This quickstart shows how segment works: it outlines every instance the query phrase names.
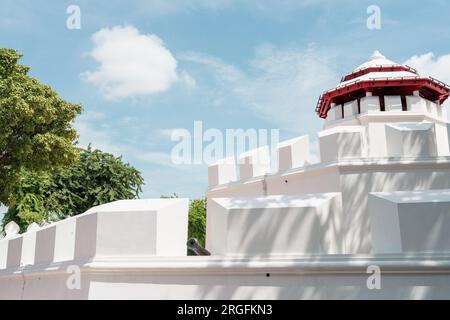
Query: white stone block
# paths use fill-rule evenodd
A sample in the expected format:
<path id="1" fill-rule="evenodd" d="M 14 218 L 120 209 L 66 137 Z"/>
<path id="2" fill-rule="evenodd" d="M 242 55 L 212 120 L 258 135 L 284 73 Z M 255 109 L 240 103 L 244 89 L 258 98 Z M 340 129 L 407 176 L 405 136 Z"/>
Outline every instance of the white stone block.
<path id="1" fill-rule="evenodd" d="M 348 102 L 344 104 L 344 115 L 345 119 L 347 119 L 354 118 L 358 113 L 358 104 L 357 100 L 353 100 L 355 101 Z"/>
<path id="2" fill-rule="evenodd" d="M 28 231 L 22 235 L 23 238 L 21 256 L 21 266 L 32 265 L 33 265 L 35 261 L 36 239 L 36 231 Z"/>
<path id="3" fill-rule="evenodd" d="M 427 109 L 426 100 L 421 97 L 417 96 L 406 96 L 407 106 L 407 110 L 412 112 L 425 113 L 427 112 Z"/>
<path id="4" fill-rule="evenodd" d="M 401 98 L 400 96 L 385 96 L 385 111 L 393 111 L 395 112 L 402 111 L 402 107 Z"/>
<path id="5" fill-rule="evenodd" d="M 343 112 L 342 105 L 336 105 L 333 107 L 335 114 L 335 119 L 338 120 L 343 119 L 344 115 Z"/>
<path id="6" fill-rule="evenodd" d="M 35 263 L 36 265 L 47 264 L 54 262 L 55 246 L 56 225 L 51 225 L 36 231 L 36 240 Z M 66 250 L 70 250 L 69 246 Z M 67 235 L 68 238 L 71 235 Z"/>
<path id="7" fill-rule="evenodd" d="M 380 108 L 379 97 L 377 96 L 367 96 L 360 99 L 360 108 L 361 114 L 368 113 L 375 113 L 380 112 Z"/>
<path id="8" fill-rule="evenodd" d="M 381 122 L 369 122 L 367 127 L 368 145 L 368 153 L 370 157 L 387 157 L 387 147 L 386 134 L 385 123 Z"/>
<path id="9" fill-rule="evenodd" d="M 74 259 L 75 247 L 76 223 L 77 216 L 60 221 L 60 222 L 55 223 L 56 232 L 55 230 L 55 239 L 54 262 L 70 261 Z"/>
<path id="10" fill-rule="evenodd" d="M 328 111 L 326 120 L 329 122 L 331 122 L 337 120 L 342 119 L 342 110 L 340 105 L 338 106 L 332 106 L 329 111 Z"/>
<path id="11" fill-rule="evenodd" d="M 386 130 L 387 152 L 389 157 L 428 157 L 437 156 L 437 151 L 436 136 L 434 128 L 434 123 L 428 122 L 414 123 L 396 123 L 386 124 Z"/>
<path id="12" fill-rule="evenodd" d="M 9 268 L 15 268 L 19 267 L 21 263 L 22 245 L 23 241 L 23 237 L 21 236 L 17 236 L 19 237 L 9 239 L 8 241 L 7 258 L 6 267 Z"/>
<path id="13" fill-rule="evenodd" d="M 438 105 L 438 111 L 439 109 L 441 113 L 441 117 L 440 117 L 443 121 L 447 122 L 448 121 L 448 117 L 447 108 L 445 105 Z"/>
<path id="14" fill-rule="evenodd" d="M 438 117 L 438 105 L 435 103 L 431 101 L 427 100 L 425 100 L 427 111 L 430 114 L 435 117 Z"/>
<path id="15" fill-rule="evenodd" d="M 306 164 L 309 158 L 309 135 L 305 135 L 296 138 L 281 142 L 277 145 L 278 153 L 278 170 L 279 172 L 288 170 L 292 168 L 302 167 Z"/>
<path id="16" fill-rule="evenodd" d="M 208 199 L 207 234 L 206 245 L 213 255 L 285 255 L 327 253 L 331 254 L 341 252 L 342 248 L 341 221 L 341 198 L 340 193 L 324 193 L 322 194 L 307 194 L 287 196 L 285 195 L 275 196 L 240 198 L 218 198 Z"/>
<path id="17" fill-rule="evenodd" d="M 340 159 L 353 158 L 360 158 L 367 155 L 367 149 L 365 135 L 365 128 L 362 126 L 341 126 L 325 130 L 319 132 L 319 140 L 321 161 L 324 162 L 336 161 Z"/>
<path id="18" fill-rule="evenodd" d="M 95 257 L 122 256 L 186 256 L 186 249 L 189 199 L 143 199 L 141 200 L 122 200 L 92 208 L 85 213 L 77 217 L 76 222 L 75 249 L 75 259 L 87 259 Z"/>
<path id="19" fill-rule="evenodd" d="M 268 146 L 264 146 L 257 149 L 246 152 L 240 155 L 239 160 L 240 175 L 240 179 L 245 179 L 262 176 L 266 174 L 270 173 L 270 154 Z"/>
<path id="20" fill-rule="evenodd" d="M 208 183 L 210 187 L 225 184 L 237 180 L 235 157 L 229 157 L 220 160 L 213 164 L 208 167 Z"/>
<path id="21" fill-rule="evenodd" d="M 0 270 L 6 268 L 7 261 L 8 247 L 8 242 L 10 242 L 6 239 L 1 239 L 0 242 Z"/>
<path id="22" fill-rule="evenodd" d="M 369 198 L 369 209 L 371 230 L 374 253 L 437 253 L 450 252 L 450 210 L 450 190 L 444 189 L 442 190 L 408 191 L 386 192 L 378 192 L 370 193 Z"/>
<path id="23" fill-rule="evenodd" d="M 437 151 L 437 155 L 440 156 L 449 156 L 450 154 L 449 142 L 447 124 L 445 123 L 439 123 L 437 122 L 434 124 L 435 128 L 436 137 Z"/>

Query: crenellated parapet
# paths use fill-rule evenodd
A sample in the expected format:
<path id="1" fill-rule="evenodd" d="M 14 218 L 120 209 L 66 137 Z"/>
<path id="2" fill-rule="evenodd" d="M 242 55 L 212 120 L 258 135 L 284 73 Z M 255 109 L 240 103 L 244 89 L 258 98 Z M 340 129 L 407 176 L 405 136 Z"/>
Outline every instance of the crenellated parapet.
<path id="1" fill-rule="evenodd" d="M 421 112 L 405 111 L 401 110 L 395 97 L 390 97 L 392 104 L 387 104 L 387 111 L 379 111 L 379 105 L 373 105 L 373 111 L 365 114 L 359 114 L 350 119 L 344 119 L 328 122 L 324 129 L 318 133 L 318 139 L 320 159 L 321 164 L 352 160 L 392 158 L 427 158 L 446 157 L 450 156 L 448 122 L 443 117 L 446 109 L 420 97 L 411 97 L 416 103 L 413 107 Z M 237 160 L 233 157 L 222 159 L 210 166 L 208 170 L 208 180 L 209 188 L 230 184 L 243 183 L 251 179 L 281 175 L 291 170 L 311 167 L 309 160 L 311 156 L 310 151 L 309 136 L 305 135 L 278 143 L 276 153 L 271 153 L 267 145 L 254 150 L 250 150 L 238 156 Z M 392 105 L 396 110 L 388 111 Z M 331 109 L 329 117 L 334 115 Z"/>
<path id="2" fill-rule="evenodd" d="M 114 257 L 124 259 L 128 258 L 168 256 L 186 256 L 188 199 L 153 199 L 149 200 L 124 200 L 110 203 L 89 209 L 86 213 L 59 221 L 46 226 L 29 228 L 27 232 L 20 234 L 9 233 L 4 239 L 0 240 L 0 273 L 4 270 L 13 272 L 21 268 L 37 266 L 46 266 L 64 262 L 78 264 L 93 260 Z"/>
<path id="3" fill-rule="evenodd" d="M 343 77 L 341 83 L 321 96 L 316 109 L 319 116 L 326 119 L 317 139 L 321 161 L 311 161 L 310 142 L 307 135 L 280 142 L 274 151 L 265 145 L 218 161 L 208 167 L 206 250 L 211 256 L 186 256 L 189 201 L 184 199 L 123 200 L 95 207 L 80 215 L 41 227 L 33 223 L 23 235 L 13 222 L 5 227 L 7 236 L 0 241 L 0 299 L 228 299 L 380 299 L 450 299 L 450 177 L 449 124 L 443 103 L 450 94 L 450 88 L 436 79 L 421 76 L 412 68 L 396 64 L 376 52 L 367 62 Z M 368 286 L 374 270 L 381 272 L 382 291 Z"/>
<path id="4" fill-rule="evenodd" d="M 237 158 L 241 161 L 228 177 L 234 178 L 219 180 L 213 175 L 209 175 L 207 241 L 213 254 L 236 255 L 265 254 L 270 255 L 280 254 L 279 242 L 286 246 L 286 254 L 325 253 L 403 253 L 409 250 L 416 253 L 439 253 L 450 251 L 450 239 L 443 230 L 436 227 L 441 222 L 448 224 L 450 208 L 450 163 L 449 126 L 446 109 L 443 103 L 450 95 L 450 87 L 432 78 L 422 77 L 413 68 L 397 65 L 376 52 L 368 61 L 349 75 L 335 88 L 325 92 L 319 100 L 317 111 L 322 118 L 326 118 L 323 130 L 318 132 L 320 162 L 310 163 L 309 136 L 303 136 L 279 143 L 276 156 L 271 156 L 267 147 L 251 150 Z M 317 235 L 325 235 L 338 245 L 332 250 L 323 248 L 324 239 L 318 240 Z M 333 221 L 334 234 L 323 221 Z M 222 164 L 214 164 L 224 172 L 230 168 Z M 414 234 L 419 234 L 422 244 L 414 240 Z M 419 216 L 419 212 L 427 212 L 426 216 Z M 415 211 L 416 217 L 407 213 Z M 261 164 L 255 158 L 264 159 Z M 250 239 L 259 239 L 250 243 Z"/>
<path id="5" fill-rule="evenodd" d="M 310 158 L 309 143 L 309 136 L 306 135 L 278 143 L 276 151 L 277 155 L 273 158 L 271 155 L 271 151 L 268 146 L 263 146 L 243 153 L 238 156 L 238 161 L 236 162 L 235 157 L 221 159 L 208 167 L 208 184 L 210 188 L 221 185 L 261 177 L 267 175 L 275 174 L 271 171 L 272 163 L 277 164 L 277 172 L 280 173 L 293 169 L 303 167 L 308 164 Z"/>

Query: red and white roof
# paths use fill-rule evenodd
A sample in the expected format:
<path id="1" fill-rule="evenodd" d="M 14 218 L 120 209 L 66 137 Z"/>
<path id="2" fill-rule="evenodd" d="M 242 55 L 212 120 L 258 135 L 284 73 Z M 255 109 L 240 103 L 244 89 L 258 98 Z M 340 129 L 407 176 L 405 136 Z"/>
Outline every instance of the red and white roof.
<path id="1" fill-rule="evenodd" d="M 372 55 L 366 62 L 362 64 L 358 67 L 353 70 L 353 72 L 355 72 L 359 70 L 372 67 L 387 66 L 398 66 L 400 65 L 388 59 L 384 56 L 377 50 L 375 50 Z"/>
<path id="2" fill-rule="evenodd" d="M 420 95 L 430 100 L 435 101 L 444 102 L 450 94 L 450 87 L 443 83 L 433 78 L 420 76 L 416 70 L 410 67 L 398 64 L 384 57 L 379 51 L 375 51 L 367 61 L 343 77 L 341 83 L 334 88 L 325 92 L 320 97 L 316 109 L 316 111 L 321 118 L 326 118 L 328 110 L 330 109 L 331 103 L 340 104 L 363 97 L 369 92 L 375 95 L 411 95 L 413 91 L 419 91 Z"/>

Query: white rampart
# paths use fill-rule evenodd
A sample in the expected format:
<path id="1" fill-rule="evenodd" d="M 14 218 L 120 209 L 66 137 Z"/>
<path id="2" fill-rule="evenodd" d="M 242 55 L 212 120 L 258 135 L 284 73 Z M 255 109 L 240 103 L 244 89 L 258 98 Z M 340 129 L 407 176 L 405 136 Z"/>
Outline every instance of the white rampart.
<path id="1" fill-rule="evenodd" d="M 309 149 L 309 135 L 305 135 L 299 137 L 282 142 L 277 144 L 278 156 L 278 172 L 282 172 L 288 170 L 301 167 L 307 164 L 310 156 Z"/>
<path id="2" fill-rule="evenodd" d="M 22 234 L 0 240 L 0 270 L 22 267 L 33 265 L 39 266 L 66 261 L 81 261 L 112 256 L 129 257 L 158 256 L 186 256 L 187 222 L 188 199 L 153 199 L 151 200 L 123 200 L 92 208 L 83 214 L 54 223 L 38 229 L 34 228 Z"/>
<path id="3" fill-rule="evenodd" d="M 279 144 L 287 149 L 279 149 L 278 172 L 248 179 L 242 177 L 238 180 L 223 186 L 210 187 L 207 197 L 212 206 L 208 211 L 208 219 L 212 221 L 224 211 L 215 205 L 216 198 L 235 199 L 245 197 L 257 197 L 330 193 L 340 193 L 342 198 L 342 212 L 335 210 L 333 214 L 341 217 L 343 244 L 339 253 L 346 254 L 373 253 L 374 249 L 371 234 L 368 196 L 372 193 L 385 192 L 428 190 L 442 190 L 450 188 L 450 164 L 448 122 L 440 117 L 446 112 L 433 113 L 431 110 L 444 108 L 417 96 L 407 97 L 408 110 L 402 111 L 400 96 L 385 97 L 386 111 L 379 111 L 379 97 L 368 96 L 361 99 L 361 114 L 338 120 L 327 122 L 323 131 L 319 132 L 320 162 L 313 165 L 300 161 L 298 166 L 291 165 L 287 159 L 296 155 L 298 159 L 307 159 L 308 145 L 303 145 L 304 150 L 294 152 L 286 147 L 291 145 L 294 139 Z M 290 225 L 289 220 L 279 222 L 274 218 L 265 222 L 269 225 L 277 225 L 278 230 L 289 229 Z M 347 103 L 347 109 L 356 110 L 355 103 Z M 224 254 L 223 247 L 220 252 Z"/>
<path id="4" fill-rule="evenodd" d="M 361 99 L 361 114 L 353 114 L 343 119 L 331 119 L 342 106 L 333 105 L 328 116 L 324 130 L 318 132 L 321 162 L 324 163 L 347 159 L 407 157 L 450 157 L 449 134 L 447 120 L 442 117 L 446 113 L 444 107 L 420 97 L 416 96 L 407 96 L 408 106 L 407 111 L 402 111 L 400 96 L 385 96 L 386 111 L 380 111 L 379 96 L 368 96 Z M 239 170 L 236 167 L 232 158 L 220 160 L 209 167 L 209 184 L 210 188 L 230 183 L 237 182 L 270 174 L 270 163 L 278 161 L 278 171 L 272 174 L 280 174 L 287 170 L 303 167 L 308 164 L 309 155 L 309 136 L 303 136 L 278 143 L 278 159 L 271 159 L 268 147 L 264 146 L 255 150 L 248 151 L 239 157 Z M 357 102 L 353 101 L 344 105 L 350 110 L 357 111 Z M 238 180 L 236 171 L 241 171 Z"/>
<path id="5" fill-rule="evenodd" d="M 208 204 L 207 246 L 212 254 L 224 256 L 274 255 L 279 256 L 307 254 L 331 254 L 343 252 L 339 245 L 343 242 L 340 227 L 342 223 L 342 217 L 337 213 L 342 212 L 340 194 L 335 193 L 327 194 L 309 194 L 294 196 L 274 196 L 250 198 L 219 198 L 211 199 Z"/>
<path id="6" fill-rule="evenodd" d="M 397 123 L 387 124 L 385 128 L 386 129 L 386 133 L 387 155 L 391 157 L 437 157 L 437 147 L 436 134 L 434 128 L 434 123 L 421 122 L 423 123 Z"/>
<path id="7" fill-rule="evenodd" d="M 449 238 L 445 229 L 447 222 L 440 231 L 438 245 L 445 248 L 438 253 L 429 252 L 429 241 L 426 255 L 420 252 L 368 255 L 338 255 L 343 217 L 333 214 L 340 211 L 340 194 L 301 195 L 261 198 L 219 199 L 213 200 L 228 217 L 228 226 L 219 222 L 214 225 L 222 229 L 222 234 L 208 229 L 209 241 L 214 241 L 222 252 L 209 257 L 187 257 L 185 248 L 187 217 L 187 203 L 186 199 L 141 200 L 118 202 L 95 208 L 81 216 L 70 218 L 54 224 L 0 241 L 0 261 L 8 261 L 8 268 L 0 269 L 0 299 L 266 299 L 450 299 L 450 257 L 445 251 Z M 380 291 L 367 287 L 368 268 L 375 265 L 382 271 Z M 165 247 L 155 251 L 159 240 L 172 242 Z M 400 211 L 381 212 L 388 216 L 387 223 Z M 164 216 L 170 221 L 170 225 L 153 221 Z M 450 191 L 441 192 L 443 202 L 448 201 Z M 425 236 L 431 225 L 427 221 L 427 229 L 421 230 L 420 237 Z M 412 218 L 423 222 L 423 216 L 414 213 Z M 33 259 L 31 247 L 35 235 L 35 254 Z M 166 233 L 167 239 L 159 238 L 159 233 Z M 447 212 L 442 211 L 440 216 L 447 218 Z M 389 250 L 397 244 L 393 242 L 388 246 Z M 373 195 L 377 197 L 388 198 L 383 194 Z M 236 254 L 230 256 L 229 249 Z"/>
<path id="8" fill-rule="evenodd" d="M 323 130 L 319 133 L 320 163 L 309 164 L 309 138 L 304 136 L 279 143 L 277 159 L 271 159 L 267 145 L 234 158 L 223 159 L 210 166 L 208 172 L 206 246 L 213 256 L 203 257 L 186 257 L 186 246 L 188 218 L 188 199 L 126 200 L 95 207 L 81 215 L 40 228 L 32 225 L 25 234 L 18 235 L 17 225 L 6 225 L 6 238 L 0 241 L 0 299 L 281 299 L 450 299 L 450 179 L 449 126 L 444 108 L 435 102 L 423 99 L 416 90 L 411 97 L 384 96 L 385 111 L 380 111 L 380 97 L 371 95 L 340 105 L 332 104 Z M 363 67 L 395 64 L 376 52 Z M 368 279 L 374 267 L 380 271 L 380 288 L 369 288 Z M 373 72 L 359 76 L 364 79 L 386 77 L 389 72 Z M 411 71 L 391 72 L 395 76 L 417 76 Z"/>
<path id="9" fill-rule="evenodd" d="M 319 137 L 320 155 L 321 161 L 325 163 L 335 161 L 342 159 L 355 158 L 361 158 L 366 156 L 367 152 L 365 133 L 365 128 L 361 126 L 350 126 L 346 127 L 342 126 L 343 127 L 336 127 L 319 132 Z"/>
<path id="10" fill-rule="evenodd" d="M 239 160 L 239 167 L 240 179 L 244 179 L 262 176 L 266 174 L 270 173 L 270 151 L 267 145 L 260 148 L 246 152 L 240 155 Z"/>
<path id="11" fill-rule="evenodd" d="M 216 162 L 208 167 L 208 185 L 211 187 L 228 183 L 237 180 L 235 157 L 228 157 L 230 158 L 221 159 Z"/>
<path id="12" fill-rule="evenodd" d="M 422 253 L 441 254 L 450 252 L 450 190 L 401 191 L 388 193 L 378 192 L 369 194 L 369 207 L 371 222 L 371 228 L 374 252 L 379 253 Z"/>

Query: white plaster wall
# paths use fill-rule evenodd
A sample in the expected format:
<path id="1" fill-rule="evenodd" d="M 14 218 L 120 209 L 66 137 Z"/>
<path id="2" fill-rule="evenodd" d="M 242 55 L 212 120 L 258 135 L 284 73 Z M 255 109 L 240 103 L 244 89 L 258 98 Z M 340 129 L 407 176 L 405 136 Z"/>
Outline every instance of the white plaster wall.
<path id="1" fill-rule="evenodd" d="M 436 135 L 434 127 L 434 123 L 426 122 L 422 122 L 420 123 L 394 123 L 386 124 L 386 136 L 388 156 L 401 157 L 437 157 L 437 148 Z"/>
<path id="2" fill-rule="evenodd" d="M 118 261 L 110 261 L 106 268 L 103 263 L 92 263 L 88 265 L 79 265 L 81 272 L 81 285 L 79 289 L 69 289 L 66 284 L 68 276 L 65 265 L 56 265 L 44 275 L 38 270 L 28 269 L 25 273 L 10 274 L 0 273 L 0 299 L 187 299 L 257 299 L 261 300 L 282 299 L 450 299 L 450 261 L 448 256 L 417 256 L 410 254 L 401 256 L 307 256 L 288 259 L 271 259 L 257 258 L 251 259 L 204 257 L 187 257 L 163 261 L 153 259 L 127 265 Z M 381 290 L 371 290 L 367 288 L 368 275 L 366 271 L 369 265 L 378 265 L 381 270 Z"/>
<path id="3" fill-rule="evenodd" d="M 406 96 L 407 105 L 408 107 L 408 111 L 415 112 L 426 113 L 427 111 L 427 100 L 422 98 L 418 96 Z"/>
<path id="4" fill-rule="evenodd" d="M 436 254 L 450 252 L 450 235 L 447 230 L 450 230 L 450 189 L 442 189 L 439 190 L 403 191 L 371 193 L 369 197 L 369 208 L 374 252 L 379 253 L 410 253 L 415 252 Z"/>
<path id="5" fill-rule="evenodd" d="M 402 111 L 401 97 L 399 96 L 385 96 L 385 111 L 388 112 L 393 112 L 391 111 L 397 112 Z"/>
<path id="6" fill-rule="evenodd" d="M 372 123 L 368 123 L 366 131 L 367 132 L 369 155 L 371 157 L 388 157 L 387 145 L 386 128 L 385 130 L 386 123 L 380 122 L 374 122 Z"/>
<path id="7" fill-rule="evenodd" d="M 331 162 L 347 158 L 360 158 L 366 156 L 367 152 L 367 147 L 365 133 L 365 128 L 362 126 L 342 126 L 324 130 L 319 132 L 319 137 L 320 157 L 322 162 Z"/>
<path id="8" fill-rule="evenodd" d="M 213 164 L 208 167 L 208 184 L 210 187 L 214 186 L 228 183 L 237 180 L 237 176 L 235 159 L 233 156 L 228 158 L 222 159 Z"/>
<path id="9" fill-rule="evenodd" d="M 246 179 L 250 178 L 257 177 L 270 173 L 270 167 L 271 169 L 270 160 L 270 152 L 268 146 L 264 146 L 257 149 L 246 152 L 240 155 L 239 160 L 239 167 L 240 179 Z"/>
<path id="10" fill-rule="evenodd" d="M 253 197 L 213 198 L 208 199 L 207 234 L 207 249 L 214 255 L 232 256 L 245 255 L 270 255 L 283 256 L 311 253 L 326 253 L 330 254 L 342 252 L 342 238 L 341 229 L 342 215 L 340 193 L 323 193 L 321 194 L 313 194 Z"/>
<path id="11" fill-rule="evenodd" d="M 370 221 L 372 245 L 374 253 L 397 253 L 402 252 L 402 246 L 399 223 L 399 218 L 397 212 L 397 205 L 394 203 L 377 196 L 377 193 L 370 193 L 369 196 L 368 201 Z"/>
<path id="12" fill-rule="evenodd" d="M 188 199 L 146 199 L 142 200 L 123 200 L 92 208 L 84 214 L 69 218 L 36 230 L 30 230 L 23 234 L 5 238 L 0 241 L 0 270 L 11 272 L 21 267 L 36 266 L 46 266 L 64 261 L 86 261 L 96 258 L 106 258 L 116 256 L 129 259 L 148 256 L 186 256 L 187 227 L 188 223 Z"/>
<path id="13" fill-rule="evenodd" d="M 310 155 L 309 139 L 309 135 L 305 135 L 296 138 L 281 142 L 277 145 L 278 155 L 278 172 L 282 172 L 293 168 L 297 168 L 306 165 Z"/>
<path id="14" fill-rule="evenodd" d="M 355 163 L 351 161 L 330 166 L 318 165 L 311 171 L 300 170 L 287 175 L 267 178 L 265 191 L 267 195 L 288 194 L 301 194 L 311 192 L 342 192 L 343 220 L 343 232 L 345 236 L 345 245 L 342 253 L 372 253 L 370 222 L 368 207 L 368 193 L 373 192 L 391 192 L 401 190 L 423 190 L 446 189 L 450 188 L 450 158 L 438 164 L 431 161 L 415 164 L 410 161 L 392 160 L 381 163 L 379 161 Z M 244 186 L 238 184 L 234 187 L 230 187 L 219 190 L 213 190 L 208 193 L 208 199 L 216 197 L 236 197 L 243 196 L 264 195 L 261 180 Z"/>
<path id="15" fill-rule="evenodd" d="M 449 147 L 450 145 L 448 137 L 447 125 L 444 123 L 435 123 L 435 129 L 437 148 L 437 155 L 440 156 L 449 156 L 450 152 Z"/>
<path id="16" fill-rule="evenodd" d="M 351 118 L 355 117 L 358 113 L 358 105 L 357 100 L 353 100 L 344 104 L 344 117 L 347 118 Z"/>
<path id="17" fill-rule="evenodd" d="M 380 108 L 379 97 L 375 96 L 368 96 L 361 98 L 360 101 L 361 114 L 370 113 L 378 113 L 380 112 Z"/>

